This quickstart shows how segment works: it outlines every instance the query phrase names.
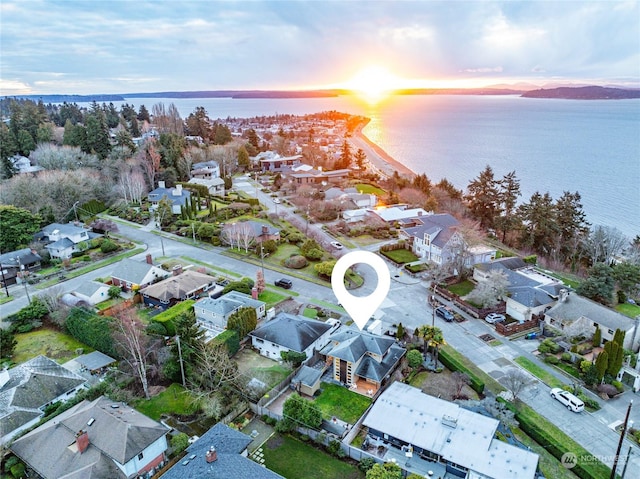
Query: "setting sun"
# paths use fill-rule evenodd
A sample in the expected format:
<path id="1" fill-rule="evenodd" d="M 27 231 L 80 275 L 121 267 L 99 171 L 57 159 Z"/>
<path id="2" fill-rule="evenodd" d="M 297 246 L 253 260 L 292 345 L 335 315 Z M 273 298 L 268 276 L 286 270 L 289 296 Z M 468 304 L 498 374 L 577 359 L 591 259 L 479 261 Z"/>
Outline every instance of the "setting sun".
<path id="1" fill-rule="evenodd" d="M 377 103 L 394 91 L 402 88 L 402 79 L 393 74 L 383 67 L 375 66 L 371 66 L 362 70 L 344 85 L 370 103 Z"/>

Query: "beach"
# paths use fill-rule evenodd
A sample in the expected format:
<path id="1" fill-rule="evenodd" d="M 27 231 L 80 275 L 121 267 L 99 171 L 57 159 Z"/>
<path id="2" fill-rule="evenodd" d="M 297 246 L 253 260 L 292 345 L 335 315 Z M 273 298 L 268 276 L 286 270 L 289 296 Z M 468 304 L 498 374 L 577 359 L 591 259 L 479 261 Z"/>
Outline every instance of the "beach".
<path id="1" fill-rule="evenodd" d="M 396 170 L 400 176 L 412 178 L 417 174 L 392 157 L 385 151 L 373 142 L 362 133 L 362 129 L 366 126 L 366 123 L 362 123 L 355 129 L 351 138 L 351 142 L 356 149 L 362 149 L 365 153 L 371 168 L 370 169 L 382 176 L 391 177 Z"/>

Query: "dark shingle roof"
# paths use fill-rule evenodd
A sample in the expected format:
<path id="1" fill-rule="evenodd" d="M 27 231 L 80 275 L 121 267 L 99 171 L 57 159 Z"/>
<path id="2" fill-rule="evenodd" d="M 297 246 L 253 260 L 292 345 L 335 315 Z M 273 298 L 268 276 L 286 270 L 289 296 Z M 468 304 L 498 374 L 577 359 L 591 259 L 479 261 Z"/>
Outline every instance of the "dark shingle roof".
<path id="1" fill-rule="evenodd" d="M 141 284 L 151 269 L 156 268 L 159 276 L 159 277 L 166 276 L 167 273 L 145 262 L 136 261 L 126 258 L 117 263 L 111 275 L 112 277 L 129 282 L 133 284 Z"/>
<path id="2" fill-rule="evenodd" d="M 215 278 L 209 275 L 190 270 L 187 270 L 176 276 L 171 276 L 156 283 L 143 288 L 141 292 L 144 296 L 154 298 L 163 301 L 169 301 L 173 299 L 184 299 L 195 291 L 206 287 L 214 282 Z"/>
<path id="3" fill-rule="evenodd" d="M 251 335 L 264 340 L 269 341 L 297 352 L 302 352 L 330 329 L 333 325 L 319 321 L 285 313 L 279 313 L 273 320 L 265 324 L 252 332 Z"/>
<path id="4" fill-rule="evenodd" d="M 323 369 L 318 369 L 303 365 L 291 382 L 296 383 L 300 383 L 307 386 L 312 387 L 319 380 L 323 373 Z"/>
<path id="5" fill-rule="evenodd" d="M 91 371 L 99 369 L 107 366 L 115 362 L 116 360 L 105 354 L 99 351 L 93 351 L 93 352 L 80 356 L 75 360 L 83 366 L 84 366 Z"/>
<path id="6" fill-rule="evenodd" d="M 453 227 L 457 226 L 459 223 L 451 214 L 435 214 L 413 218 L 423 224 L 417 226 L 403 229 L 410 236 L 414 236 L 419 238 L 423 238 L 425 234 L 432 235 L 437 232 L 437 237 L 432 238 L 432 243 L 441 248 L 445 246 L 454 233 Z"/>
<path id="7" fill-rule="evenodd" d="M 381 356 L 388 351 L 395 342 L 393 339 L 380 336 L 353 329 L 347 329 L 330 336 L 330 343 L 322 352 L 324 354 L 351 362 L 356 362 L 367 352 Z"/>
<path id="8" fill-rule="evenodd" d="M 163 475 L 162 479 L 283 479 L 285 478 L 241 455 L 251 441 L 250 437 L 219 422 L 210 429 L 192 445 L 188 447 L 185 456 Z M 212 447 L 216 448 L 217 460 L 208 464 L 205 458 L 206 452 Z"/>

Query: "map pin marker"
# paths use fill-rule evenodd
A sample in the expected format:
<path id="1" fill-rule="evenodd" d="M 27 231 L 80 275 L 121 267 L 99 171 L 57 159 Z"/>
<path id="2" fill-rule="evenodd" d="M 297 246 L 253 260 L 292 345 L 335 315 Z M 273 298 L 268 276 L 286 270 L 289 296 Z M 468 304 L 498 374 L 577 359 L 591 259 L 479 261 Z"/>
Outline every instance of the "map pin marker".
<path id="1" fill-rule="evenodd" d="M 366 251 L 354 251 L 348 253 L 340 258 L 335 265 L 333 269 L 331 279 L 333 292 L 342 306 L 353 320 L 360 330 L 362 330 L 371 316 L 385 299 L 388 293 L 390 286 L 390 273 L 388 268 L 383 259 L 373 253 Z M 344 276 L 348 268 L 357 263 L 361 263 L 366 264 L 373 268 L 377 275 L 377 285 L 375 290 L 368 296 L 360 297 L 351 295 L 347 290 L 344 284 Z"/>

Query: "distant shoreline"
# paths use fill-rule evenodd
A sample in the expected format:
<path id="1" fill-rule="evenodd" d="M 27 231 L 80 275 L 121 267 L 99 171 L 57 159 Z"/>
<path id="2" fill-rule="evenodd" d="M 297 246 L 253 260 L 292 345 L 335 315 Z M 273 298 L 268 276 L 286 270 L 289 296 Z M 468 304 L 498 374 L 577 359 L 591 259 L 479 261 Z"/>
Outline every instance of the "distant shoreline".
<path id="1" fill-rule="evenodd" d="M 415 177 L 416 173 L 395 159 L 379 146 L 368 138 L 361 130 L 369 123 L 364 121 L 354 129 L 351 139 L 355 146 L 362 149 L 365 153 L 370 164 L 384 176 L 391 177 L 396 170 L 399 175 L 409 178 Z"/>

